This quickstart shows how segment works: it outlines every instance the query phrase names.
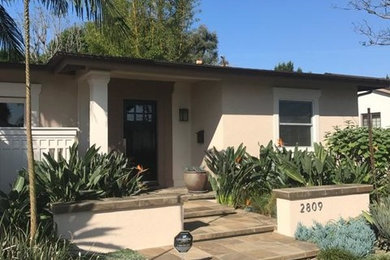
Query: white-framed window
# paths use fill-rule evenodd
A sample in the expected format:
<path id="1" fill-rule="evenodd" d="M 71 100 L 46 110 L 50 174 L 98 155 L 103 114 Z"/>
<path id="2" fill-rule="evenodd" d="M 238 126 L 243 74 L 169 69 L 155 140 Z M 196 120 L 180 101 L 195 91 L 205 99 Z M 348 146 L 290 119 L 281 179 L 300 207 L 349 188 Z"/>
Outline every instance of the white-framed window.
<path id="1" fill-rule="evenodd" d="M 312 147 L 314 142 L 319 142 L 319 98 L 321 94 L 321 90 L 288 88 L 273 88 L 274 102 L 274 140 L 275 144 L 282 144 L 287 147 Z"/>
<path id="2" fill-rule="evenodd" d="M 381 113 L 379 112 L 374 112 L 376 113 L 371 113 L 372 127 L 375 128 L 380 128 L 381 126 Z M 362 116 L 362 125 L 363 127 L 367 127 L 369 126 L 368 119 L 368 113 L 364 113 L 360 116 Z"/>
<path id="3" fill-rule="evenodd" d="M 25 83 L 16 83 L 0 82 L 0 128 L 7 127 L 23 127 L 24 125 L 25 96 Z M 32 126 L 39 126 L 39 96 L 41 89 L 41 84 L 31 84 L 31 99 L 32 121 Z"/>

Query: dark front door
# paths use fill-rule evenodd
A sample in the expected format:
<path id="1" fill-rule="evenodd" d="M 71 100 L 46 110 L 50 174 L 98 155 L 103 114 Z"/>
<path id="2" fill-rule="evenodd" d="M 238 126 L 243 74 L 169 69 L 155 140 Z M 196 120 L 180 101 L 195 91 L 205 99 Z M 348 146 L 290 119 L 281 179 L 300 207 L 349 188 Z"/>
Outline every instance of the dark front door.
<path id="1" fill-rule="evenodd" d="M 126 154 L 131 162 L 137 165 L 141 165 L 148 171 L 144 173 L 143 180 L 149 182 L 157 182 L 157 142 L 156 101 L 124 100 L 124 137 L 126 141 Z"/>

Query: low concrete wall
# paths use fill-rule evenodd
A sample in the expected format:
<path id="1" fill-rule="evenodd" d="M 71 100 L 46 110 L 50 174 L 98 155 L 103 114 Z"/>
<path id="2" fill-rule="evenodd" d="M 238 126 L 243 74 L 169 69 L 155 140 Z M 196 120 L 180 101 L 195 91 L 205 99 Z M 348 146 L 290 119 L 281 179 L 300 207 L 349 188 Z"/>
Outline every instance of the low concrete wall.
<path id="1" fill-rule="evenodd" d="M 346 184 L 342 185 L 334 185 L 310 187 L 279 189 L 273 191 L 277 199 L 277 232 L 284 235 L 293 237 L 299 222 L 306 226 L 311 226 L 315 222 L 325 224 L 331 220 L 337 220 L 341 217 L 345 219 L 359 216 L 363 211 L 369 211 L 369 194 L 372 189 L 372 185 Z"/>
<path id="2" fill-rule="evenodd" d="M 137 250 L 154 247 L 158 247 L 172 245 L 175 237 L 183 228 L 183 205 L 179 196 L 139 196 L 138 197 L 121 199 L 110 199 L 99 201 L 93 201 L 69 204 L 65 203 L 53 204 L 52 209 L 55 223 L 57 227 L 59 235 L 70 240 L 83 250 L 98 252 L 108 252 L 126 248 Z"/>

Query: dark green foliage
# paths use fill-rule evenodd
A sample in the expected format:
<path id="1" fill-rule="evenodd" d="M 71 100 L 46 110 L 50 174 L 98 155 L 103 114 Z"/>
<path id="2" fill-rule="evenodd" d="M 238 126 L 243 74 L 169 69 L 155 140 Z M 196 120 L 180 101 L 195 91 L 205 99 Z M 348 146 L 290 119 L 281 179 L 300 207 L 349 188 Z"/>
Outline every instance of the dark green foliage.
<path id="1" fill-rule="evenodd" d="M 111 152 L 107 154 L 100 154 L 97 149 L 93 146 L 88 149 L 84 156 L 79 156 L 78 147 L 75 143 L 70 149 L 70 157 L 68 161 L 61 157 L 56 161 L 50 154 L 46 154 L 44 160 L 35 162 L 37 201 L 37 206 L 40 223 L 40 227 L 43 233 L 50 232 L 52 228 L 52 217 L 49 209 L 51 203 L 60 202 L 70 202 L 88 199 L 95 199 L 109 197 L 118 197 L 135 195 L 142 191 L 143 187 L 141 183 L 142 172 L 134 167 L 130 166 L 127 159 L 121 154 L 115 152 Z M 28 175 L 26 170 L 22 170 L 13 185 L 11 191 L 7 194 L 0 192 L 0 215 L 3 219 L 3 224 L 13 224 L 19 227 L 27 227 L 29 218 Z"/>
<path id="2" fill-rule="evenodd" d="M 31 248 L 30 243 L 29 234 L 24 229 L 11 225 L 4 226 L 0 224 L 1 229 L 0 232 L 0 260 L 13 259 L 54 259 L 58 260 L 77 259 L 81 259 L 73 255 L 72 256 L 70 243 L 64 240 L 51 237 L 41 237 L 35 240 L 35 244 Z"/>
<path id="3" fill-rule="evenodd" d="M 349 124 L 345 129 L 335 128 L 335 131 L 326 135 L 326 141 L 329 149 L 333 151 L 338 158 L 350 158 L 358 162 L 369 162 L 370 155 L 369 150 L 369 136 L 367 127 L 360 127 Z M 376 168 L 383 169 L 388 169 L 390 161 L 390 129 L 374 128 L 373 131 L 373 145 L 375 153 L 374 154 L 375 164 Z"/>
<path id="4" fill-rule="evenodd" d="M 375 228 L 378 234 L 378 242 L 380 248 L 390 251 L 390 196 L 382 198 L 379 202 L 374 202 L 370 206 L 370 215 L 366 216 L 369 221 Z"/>
<path id="5" fill-rule="evenodd" d="M 279 64 L 274 67 L 275 72 L 276 71 L 281 71 L 290 72 L 294 72 L 302 73 L 302 70 L 299 66 L 295 72 L 294 68 L 294 63 L 291 61 L 290 61 L 286 63 L 285 62 L 277 63 Z"/>
<path id="6" fill-rule="evenodd" d="M 23 37 L 14 19 L 10 16 L 6 10 L 3 5 L 4 1 L 0 2 L 0 43 L 1 59 L 7 61 L 11 61 L 20 60 L 23 56 L 23 52 L 24 46 L 23 41 Z"/>
<path id="7" fill-rule="evenodd" d="M 349 124 L 345 129 L 335 128 L 335 132 L 326 134 L 326 139 L 328 147 L 334 154 L 338 160 L 349 160 L 361 165 L 368 164 L 370 159 L 369 146 L 368 128 L 364 127 L 359 127 Z M 373 131 L 373 140 L 376 181 L 377 186 L 375 191 L 383 195 L 390 194 L 390 179 L 387 174 L 390 170 L 390 129 L 374 128 Z M 372 176 L 362 177 L 366 182 L 373 183 Z"/>
<path id="8" fill-rule="evenodd" d="M 375 240 L 375 234 L 366 221 L 362 218 L 355 219 L 351 219 L 348 221 L 341 219 L 336 222 L 330 222 L 324 226 L 316 222 L 312 227 L 308 228 L 300 224 L 298 226 L 295 235 L 296 239 L 316 243 L 321 250 L 335 249 L 339 249 L 347 251 L 357 257 L 364 257 L 368 255 L 373 251 Z"/>
<path id="9" fill-rule="evenodd" d="M 325 250 L 322 250 L 317 257 L 318 260 L 357 260 L 362 259 L 355 256 L 349 252 L 345 250 L 339 249 L 329 249 Z"/>
<path id="10" fill-rule="evenodd" d="M 314 143 L 314 151 L 310 152 L 306 150 L 300 150 L 296 147 L 294 151 L 283 149 L 278 154 L 276 158 L 277 167 L 280 173 L 285 175 L 292 179 L 294 184 L 308 186 L 312 186 L 333 184 L 333 177 L 336 166 L 336 163 L 332 155 L 320 144 Z"/>
<path id="11" fill-rule="evenodd" d="M 77 34 L 78 38 L 72 37 L 67 30 L 49 44 L 52 46 L 59 46 L 69 52 L 80 53 L 138 58 L 178 62 L 193 63 L 198 59 L 202 59 L 205 64 L 218 64 L 218 41 L 217 34 L 208 30 L 204 25 L 194 28 L 199 0 L 191 0 L 162 1 L 146 0 L 115 0 L 112 1 L 120 12 L 120 17 L 129 28 L 124 32 L 122 24 L 114 21 L 111 15 L 109 20 L 103 20 L 101 29 L 96 23 L 89 22 L 78 28 Z"/>
<path id="12" fill-rule="evenodd" d="M 232 147 L 228 147 L 226 150 L 220 151 L 214 148 L 206 152 L 206 157 L 205 161 L 211 172 L 209 179 L 213 189 L 217 195 L 218 202 L 236 207 L 243 204 L 250 193 L 256 191 L 256 173 L 254 170 L 255 165 L 254 164 L 251 157 L 247 153 L 245 147 L 241 144 L 236 150 Z"/>
<path id="13" fill-rule="evenodd" d="M 300 150 L 296 147 L 293 151 L 285 148 L 275 147 L 271 142 L 266 146 L 260 146 L 259 157 L 253 157 L 246 153 L 246 148 L 241 144 L 235 151 L 234 147 L 229 147 L 225 150 L 219 151 L 214 148 L 206 152 L 206 163 L 211 172 L 210 180 L 213 188 L 217 193 L 218 198 L 221 203 L 239 206 L 250 204 L 258 211 L 268 214 L 273 214 L 272 204 L 266 203 L 265 199 L 271 197 L 270 194 L 274 188 L 325 185 L 347 183 L 370 183 L 371 180 L 367 164 L 363 163 L 357 163 L 348 158 L 341 158 L 337 160 L 331 151 L 326 150 L 321 144 L 314 144 L 314 151 Z"/>
<path id="14" fill-rule="evenodd" d="M 317 257 L 318 260 L 358 260 L 362 258 L 357 257 L 348 251 L 342 249 L 336 248 L 333 248 L 329 249 L 321 250 Z"/>

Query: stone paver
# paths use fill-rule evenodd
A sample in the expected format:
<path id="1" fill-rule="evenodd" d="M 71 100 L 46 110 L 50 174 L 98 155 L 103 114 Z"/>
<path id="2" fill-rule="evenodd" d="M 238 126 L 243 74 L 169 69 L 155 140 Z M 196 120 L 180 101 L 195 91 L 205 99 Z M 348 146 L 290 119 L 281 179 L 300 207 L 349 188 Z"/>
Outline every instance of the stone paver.
<path id="1" fill-rule="evenodd" d="M 182 254 L 178 253 L 173 247 L 164 250 L 148 249 L 138 251 L 149 259 L 161 260 L 166 259 L 189 259 L 193 260 L 198 259 L 214 259 L 218 260 L 235 259 L 241 260 L 262 259 L 274 260 L 293 259 L 302 259 L 315 257 L 318 252 L 318 248 L 313 244 L 305 242 L 297 241 L 292 238 L 285 237 L 276 233 L 261 233 L 263 234 L 258 234 L 206 241 L 195 242 L 189 252 Z"/>
<path id="2" fill-rule="evenodd" d="M 195 241 L 206 240 L 241 235 L 246 235 L 255 233 L 272 232 L 275 227 L 275 219 L 258 214 L 249 212 L 236 210 L 234 214 L 228 214 L 202 217 L 185 219 L 184 224 L 184 229 L 189 230 L 193 236 Z M 192 208 L 196 208 L 196 204 L 200 207 L 207 207 L 211 208 L 213 207 L 217 208 L 221 206 L 214 202 L 209 200 L 209 201 L 186 202 L 192 204 L 192 206 L 185 206 L 185 211 Z"/>

